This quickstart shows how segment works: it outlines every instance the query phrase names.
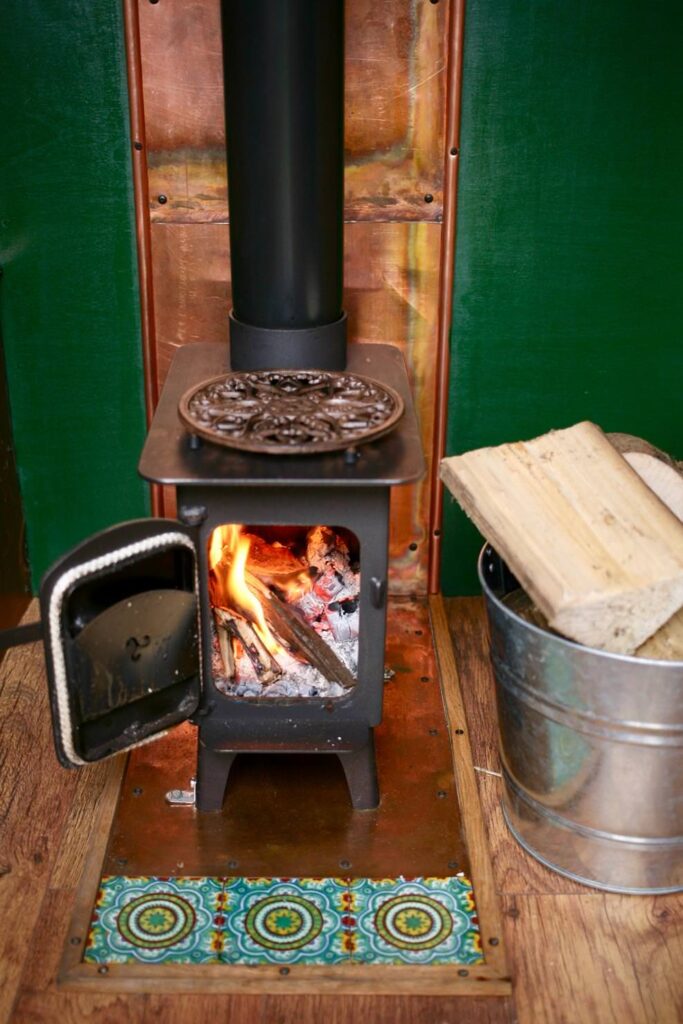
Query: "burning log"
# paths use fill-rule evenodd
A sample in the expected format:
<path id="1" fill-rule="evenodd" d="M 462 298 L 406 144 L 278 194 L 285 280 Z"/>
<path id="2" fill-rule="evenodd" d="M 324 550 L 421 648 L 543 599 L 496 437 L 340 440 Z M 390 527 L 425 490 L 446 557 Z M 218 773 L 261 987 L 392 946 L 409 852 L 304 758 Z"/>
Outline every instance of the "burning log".
<path id="1" fill-rule="evenodd" d="M 300 655 L 329 681 L 339 683 L 345 690 L 355 685 L 354 676 L 324 640 L 320 638 L 314 629 L 300 619 L 295 610 L 258 580 L 248 574 L 247 583 L 258 595 L 262 602 L 265 616 L 273 632 L 290 651 Z M 222 662 L 227 678 L 234 678 L 235 662 L 230 639 L 239 640 L 252 665 L 260 682 L 267 684 L 281 677 L 283 673 L 275 657 L 270 654 L 250 624 L 223 608 L 215 608 L 214 613 Z"/>
<path id="2" fill-rule="evenodd" d="M 302 559 L 298 557 L 285 545 L 277 541 L 269 543 L 257 534 L 243 533 L 242 536 L 249 541 L 249 552 L 248 556 L 249 572 L 269 582 L 279 579 L 294 580 L 300 575 L 305 574 L 307 568 Z"/>
<path id="3" fill-rule="evenodd" d="M 273 630 L 291 650 L 298 652 L 330 682 L 336 682 L 346 689 L 355 685 L 355 679 L 350 671 L 312 627 L 300 619 L 295 610 L 256 578 L 246 573 L 247 583 L 258 595 L 262 601 L 265 617 Z"/>
<path id="4" fill-rule="evenodd" d="M 214 608 L 222 659 L 225 668 L 232 664 L 232 672 L 226 674 L 231 679 L 234 675 L 234 657 L 231 649 L 228 659 L 224 655 L 224 645 L 230 646 L 230 637 L 239 641 L 252 664 L 258 678 L 264 684 L 271 683 L 282 676 L 282 670 L 275 659 L 266 648 L 250 624 L 244 620 L 232 615 L 227 609 Z"/>
<path id="5" fill-rule="evenodd" d="M 302 653 L 308 662 L 316 668 L 329 682 L 336 682 L 346 689 L 354 686 L 355 680 L 351 672 L 337 656 L 328 644 L 320 637 L 316 631 L 298 617 L 295 611 L 273 594 L 267 607 L 266 614 L 275 630 L 289 645 Z"/>
<path id="6" fill-rule="evenodd" d="M 308 564 L 316 568 L 321 575 L 329 568 L 336 570 L 341 576 L 349 569 L 349 550 L 345 542 L 329 526 L 316 526 L 310 530 L 307 538 L 306 557 Z"/>
<path id="7" fill-rule="evenodd" d="M 220 654 L 225 676 L 229 679 L 233 679 L 235 675 L 235 662 L 232 647 L 231 633 L 223 618 L 228 614 L 219 608 L 214 608 L 214 621 L 219 644 Z"/>

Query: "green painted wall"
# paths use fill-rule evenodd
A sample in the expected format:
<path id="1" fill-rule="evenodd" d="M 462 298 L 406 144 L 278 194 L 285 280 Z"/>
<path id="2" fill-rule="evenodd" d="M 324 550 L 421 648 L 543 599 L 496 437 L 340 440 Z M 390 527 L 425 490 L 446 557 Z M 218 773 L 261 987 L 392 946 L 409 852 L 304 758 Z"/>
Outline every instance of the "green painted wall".
<path id="1" fill-rule="evenodd" d="M 534 435 L 590 418 L 603 427 L 639 435 L 683 458 L 682 404 L 683 376 L 683 6 L 676 0 L 472 0 L 467 4 L 448 454 Z M 452 594 L 477 592 L 475 561 L 481 539 L 450 498 L 445 499 L 443 591 Z"/>
<path id="2" fill-rule="evenodd" d="M 119 520 L 147 514 L 147 491 L 134 469 L 145 431 L 127 99 L 121 6 L 118 0 L 4 0 L 0 6 L 0 60 L 3 82 L 0 98 L 0 261 L 5 271 L 0 286 L 0 331 L 4 340 L 17 461 L 27 524 L 28 547 L 34 585 L 48 564 L 72 544 L 94 531 Z"/>

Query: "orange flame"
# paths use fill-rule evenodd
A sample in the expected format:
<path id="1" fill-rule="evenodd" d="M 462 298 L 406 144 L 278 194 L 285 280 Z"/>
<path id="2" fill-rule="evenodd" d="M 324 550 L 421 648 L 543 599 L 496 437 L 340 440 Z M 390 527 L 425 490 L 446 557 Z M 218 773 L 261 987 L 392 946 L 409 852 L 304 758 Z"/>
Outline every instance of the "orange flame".
<path id="1" fill-rule="evenodd" d="M 313 584 L 311 578 L 303 571 L 293 576 L 277 582 L 280 589 L 285 595 L 288 602 L 294 602 L 312 589 Z"/>
<path id="2" fill-rule="evenodd" d="M 241 526 L 232 524 L 215 527 L 209 542 L 209 567 L 213 574 L 213 580 L 211 586 L 211 600 L 214 605 L 226 607 L 251 623 L 253 628 L 266 648 L 273 656 L 277 656 L 283 649 L 268 627 L 261 602 L 247 584 L 245 572 L 251 542 L 249 538 L 241 535 Z"/>

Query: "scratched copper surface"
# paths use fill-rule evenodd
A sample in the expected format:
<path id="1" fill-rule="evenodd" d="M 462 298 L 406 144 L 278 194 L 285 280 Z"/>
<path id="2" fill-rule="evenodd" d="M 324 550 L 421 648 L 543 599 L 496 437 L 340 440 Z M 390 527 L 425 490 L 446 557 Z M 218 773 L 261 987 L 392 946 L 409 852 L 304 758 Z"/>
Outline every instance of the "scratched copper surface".
<path id="1" fill-rule="evenodd" d="M 348 220 L 439 220 L 442 212 L 447 1 L 439 4 L 401 0 L 378 4 L 372 0 L 346 0 L 345 142 L 346 160 L 345 195 L 346 215 Z M 224 221 L 228 218 L 219 0 L 165 0 L 161 3 L 139 3 L 142 69 L 151 214 L 154 221 L 182 223 Z"/>
<path id="2" fill-rule="evenodd" d="M 400 599 L 390 603 L 386 664 L 396 673 L 385 687 L 385 717 L 376 734 L 381 803 L 375 811 L 352 811 L 338 758 L 326 755 L 290 756 L 244 755 L 236 762 L 222 813 L 199 815 L 192 807 L 170 807 L 163 798 L 167 790 L 186 787 L 194 770 L 195 728 L 185 725 L 158 741 L 132 752 L 102 872 L 129 875 L 174 875 L 327 876 L 346 874 L 363 877 L 441 875 L 470 870 L 462 830 L 426 601 Z"/>

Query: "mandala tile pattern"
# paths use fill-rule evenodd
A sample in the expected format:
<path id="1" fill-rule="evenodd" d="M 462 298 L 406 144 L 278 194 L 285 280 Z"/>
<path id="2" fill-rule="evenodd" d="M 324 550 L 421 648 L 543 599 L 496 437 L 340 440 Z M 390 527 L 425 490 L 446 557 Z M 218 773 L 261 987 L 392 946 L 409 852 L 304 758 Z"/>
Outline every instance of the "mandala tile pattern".
<path id="1" fill-rule="evenodd" d="M 342 919 L 342 898 L 346 883 L 340 879 L 260 879 L 234 878 L 225 880 L 231 910 L 226 925 L 225 961 L 233 963 L 280 963 L 335 964 L 347 958 L 344 953 L 344 925 Z"/>
<path id="2" fill-rule="evenodd" d="M 463 877 L 444 878 L 392 879 L 377 881 L 362 880 L 355 891 L 358 900 L 356 958 L 365 963 L 384 963 L 443 964 L 454 963 L 471 964 L 483 961 L 471 884 Z"/>
<path id="3" fill-rule="evenodd" d="M 103 878 L 97 898 L 84 959 L 94 963 L 140 961 L 150 963 L 301 964 L 333 965 L 342 963 L 474 965 L 483 962 L 472 885 L 463 875 L 445 878 L 394 878 L 377 880 L 340 878 L 133 878 L 110 876 Z"/>
<path id="4" fill-rule="evenodd" d="M 84 959 L 90 962 L 127 962 L 134 960 L 145 962 L 203 963 L 216 961 L 222 947 L 222 933 L 217 921 L 221 916 L 223 900 L 223 880 L 219 878 L 163 878 L 110 876 L 102 879 L 95 906 Z"/>

